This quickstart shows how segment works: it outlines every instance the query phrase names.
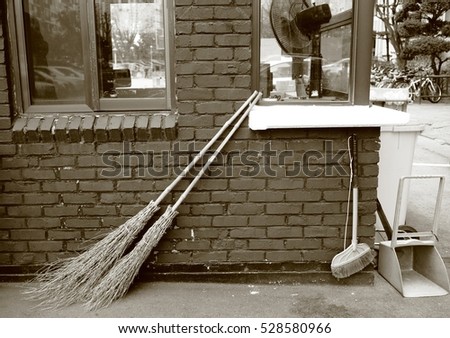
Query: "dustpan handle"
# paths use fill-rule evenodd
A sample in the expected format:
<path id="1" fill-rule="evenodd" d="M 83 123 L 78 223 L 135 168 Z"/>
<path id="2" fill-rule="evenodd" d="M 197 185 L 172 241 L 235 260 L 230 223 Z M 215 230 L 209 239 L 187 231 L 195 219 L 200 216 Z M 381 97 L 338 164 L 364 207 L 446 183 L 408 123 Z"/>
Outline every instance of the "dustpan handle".
<path id="1" fill-rule="evenodd" d="M 254 101 L 250 105 L 244 113 L 236 123 L 232 129 L 221 143 L 213 154 L 208 160 L 197 175 L 179 198 L 172 208 L 175 211 L 184 200 L 199 180 L 204 174 L 211 164 L 222 150 L 242 123 L 247 117 L 249 113 L 257 102 L 258 102 L 262 95 L 262 93 L 259 93 Z"/>
<path id="2" fill-rule="evenodd" d="M 209 142 L 205 146 L 194 158 L 189 164 L 175 179 L 166 189 L 162 192 L 154 203 L 159 204 L 177 184 L 181 179 L 185 177 L 188 173 L 195 165 L 206 153 L 209 149 L 217 140 L 222 134 L 234 121 L 242 112 L 255 98 L 259 93 L 255 90 L 253 93 L 242 105 L 233 115 L 221 128 Z"/>

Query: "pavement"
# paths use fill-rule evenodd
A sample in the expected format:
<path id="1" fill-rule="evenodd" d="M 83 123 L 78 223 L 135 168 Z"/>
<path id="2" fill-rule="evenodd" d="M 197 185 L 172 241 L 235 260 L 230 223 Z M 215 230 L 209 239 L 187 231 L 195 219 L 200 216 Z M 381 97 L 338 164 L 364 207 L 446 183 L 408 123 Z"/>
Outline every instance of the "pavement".
<path id="1" fill-rule="evenodd" d="M 27 285 L 22 283 L 0 283 L 0 318 L 206 318 L 445 318 L 450 325 L 450 295 L 434 297 L 405 298 L 375 271 L 374 285 L 286 284 L 244 284 L 156 282 L 135 284 L 126 296 L 106 308 L 89 312 L 83 305 L 79 304 L 55 310 L 45 310 L 36 308 L 36 304 L 25 299 L 22 293 Z M 440 226 L 438 249 L 446 263 L 448 276 L 450 264 L 450 166 L 450 104 L 442 103 L 436 104 L 418 103 L 408 105 L 408 111 L 411 115 L 411 124 L 423 124 L 425 128 L 417 140 L 413 169 L 413 174 L 441 174 L 447 176 Z M 429 221 L 432 216 L 430 205 L 434 200 L 432 187 L 425 185 L 411 187 L 412 196 L 409 201 L 407 220 L 422 223 Z"/>

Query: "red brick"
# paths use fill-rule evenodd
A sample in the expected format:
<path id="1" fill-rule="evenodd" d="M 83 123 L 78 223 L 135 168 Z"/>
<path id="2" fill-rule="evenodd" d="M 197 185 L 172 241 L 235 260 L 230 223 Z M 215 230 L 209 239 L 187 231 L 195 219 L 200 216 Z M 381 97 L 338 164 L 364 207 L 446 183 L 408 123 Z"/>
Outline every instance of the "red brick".
<path id="1" fill-rule="evenodd" d="M 341 212 L 341 208 L 339 203 L 335 202 L 336 203 L 326 202 L 316 202 L 318 203 L 311 202 L 307 202 L 309 203 L 304 203 L 303 212 L 305 214 L 338 214 Z"/>
<path id="2" fill-rule="evenodd" d="M 30 241 L 28 245 L 29 245 L 29 250 L 33 252 L 50 252 L 61 251 L 63 248 L 63 242 L 61 241 Z"/>
<path id="3" fill-rule="evenodd" d="M 281 214 L 286 215 L 299 214 L 301 210 L 302 204 L 300 203 L 272 203 L 266 205 L 266 213 L 270 215 L 279 215 Z"/>
<path id="4" fill-rule="evenodd" d="M 163 253 L 159 253 L 155 256 L 157 256 L 157 262 L 161 264 L 170 263 L 183 263 L 185 264 L 190 261 L 191 254 L 189 252 L 187 253 L 167 254 Z"/>
<path id="5" fill-rule="evenodd" d="M 48 256 L 44 253 L 30 253 L 24 252 L 26 253 L 14 253 L 12 256 L 12 263 L 16 265 L 31 265 L 42 264 L 47 262 L 46 257 Z"/>
<path id="6" fill-rule="evenodd" d="M 45 155 L 57 153 L 54 145 L 50 143 L 31 143 L 29 144 L 24 144 L 19 147 L 19 153 L 23 155 Z"/>
<path id="7" fill-rule="evenodd" d="M 34 118 L 34 117 L 28 119 L 27 124 L 24 130 L 27 140 L 27 142 L 32 143 L 39 142 L 40 140 L 39 126 L 41 122 L 41 118 Z"/>
<path id="8" fill-rule="evenodd" d="M 80 239 L 83 237 L 81 235 L 81 231 L 63 230 L 57 229 L 59 230 L 51 230 L 48 232 L 48 236 L 49 240 L 75 240 Z"/>
<path id="9" fill-rule="evenodd" d="M 214 216 L 213 221 L 212 225 L 214 226 L 221 227 L 238 227 L 247 226 L 248 222 L 248 217 L 246 216 L 238 216 L 228 215 L 226 216 Z"/>
<path id="10" fill-rule="evenodd" d="M 52 180 L 56 179 L 56 176 L 54 171 L 50 169 L 43 169 L 27 168 L 22 170 L 22 174 L 23 178 L 27 179 L 38 180 Z"/>
<path id="11" fill-rule="evenodd" d="M 0 194 L 0 205 L 18 205 L 22 204 L 22 194 L 6 194 L 2 193 L 4 194 Z"/>
<path id="12" fill-rule="evenodd" d="M 197 262 L 199 263 L 206 262 L 204 263 L 217 262 L 222 262 L 226 261 L 227 257 L 227 252 L 225 251 L 208 251 L 206 252 L 195 252 L 192 254 L 192 258 L 193 262 Z"/>
<path id="13" fill-rule="evenodd" d="M 285 225 L 286 223 L 286 217 L 282 215 L 281 216 L 275 215 L 252 215 L 249 219 L 249 226 L 268 226 Z"/>
<path id="14" fill-rule="evenodd" d="M 9 218 L 2 216 L 1 220 L 2 228 L 8 229 L 21 228 L 25 228 L 26 226 L 26 219 L 24 218 Z"/>
<path id="15" fill-rule="evenodd" d="M 47 216 L 53 217 L 66 216 L 74 216 L 78 215 L 79 211 L 79 207 L 77 206 L 53 206 L 51 207 L 44 207 L 44 215 Z"/>
<path id="16" fill-rule="evenodd" d="M 194 217 L 190 216 L 177 216 L 174 222 L 175 223 L 180 227 L 192 228 L 193 227 L 207 227 L 211 226 L 213 217 L 211 216 Z"/>
<path id="17" fill-rule="evenodd" d="M 317 238 L 312 239 L 306 238 L 308 239 L 287 239 L 286 242 L 286 249 L 302 250 L 313 249 L 320 249 L 322 243 L 321 239 L 315 239 Z"/>
<path id="18" fill-rule="evenodd" d="M 82 120 L 80 116 L 72 116 L 68 124 L 67 129 L 70 141 L 71 142 L 80 142 L 82 138 L 81 132 L 81 128 Z"/>
<path id="19" fill-rule="evenodd" d="M 121 141 L 122 137 L 121 133 L 121 128 L 123 117 L 121 116 L 111 116 L 109 119 L 108 124 L 106 129 L 108 134 L 108 137 L 109 141 L 114 141 L 112 142 Z"/>
<path id="20" fill-rule="evenodd" d="M 176 246 L 176 250 L 185 251 L 187 251 L 208 250 L 210 247 L 210 241 L 208 240 L 184 240 L 182 241 L 177 243 Z"/>
<path id="21" fill-rule="evenodd" d="M 43 118 L 39 128 L 39 131 L 43 142 L 52 142 L 53 140 L 53 136 L 52 131 L 54 120 L 55 122 L 55 117 L 49 116 L 47 116 Z"/>
<path id="22" fill-rule="evenodd" d="M 268 228 L 267 229 L 267 237 L 270 238 L 299 238 L 303 237 L 303 227 L 270 227 Z"/>
<path id="23" fill-rule="evenodd" d="M 199 205 L 195 205 L 191 206 L 191 214 L 195 216 L 196 215 L 223 215 L 224 213 L 224 206 L 220 204 L 203 204 Z"/>
<path id="24" fill-rule="evenodd" d="M 87 207 L 82 207 L 82 213 L 83 215 L 92 216 L 104 216 L 117 215 L 117 211 L 115 206 L 103 206 L 99 205 L 101 206 Z"/>
<path id="25" fill-rule="evenodd" d="M 26 141 L 25 133 L 24 129 L 27 123 L 27 118 L 19 118 L 14 121 L 13 129 L 12 127 L 13 141 L 16 143 L 25 143 Z"/>
<path id="26" fill-rule="evenodd" d="M 322 237 L 336 237 L 339 235 L 339 231 L 337 228 L 326 226 L 306 226 L 304 229 L 304 236 L 307 237 L 321 238 Z"/>
<path id="27" fill-rule="evenodd" d="M 94 126 L 94 130 L 95 138 L 100 142 L 106 142 L 108 139 L 107 130 L 108 121 L 108 117 L 106 116 L 100 116 L 96 118 Z"/>
<path id="28" fill-rule="evenodd" d="M 249 227 L 245 228 L 241 228 L 233 229 L 230 232 L 230 238 L 264 238 L 266 237 L 265 232 L 266 234 L 266 230 L 263 228 L 258 228 L 254 227 L 250 228 Z"/>
<path id="29" fill-rule="evenodd" d="M 68 143 L 70 144 L 65 143 L 61 143 L 59 144 L 58 145 L 58 153 L 64 155 L 76 155 L 80 154 L 81 155 L 94 154 L 95 152 L 95 146 L 94 144 L 84 143 Z"/>
<path id="30" fill-rule="evenodd" d="M 11 237 L 10 235 L 11 240 L 42 240 L 46 238 L 46 234 L 44 230 L 39 230 L 33 229 L 31 230 L 28 229 L 24 230 L 11 230 Z"/>
<path id="31" fill-rule="evenodd" d="M 18 217 L 37 217 L 41 216 L 42 213 L 41 206 L 21 205 L 23 206 L 13 206 L 7 207 L 7 213 L 9 216 Z"/>
<path id="32" fill-rule="evenodd" d="M 100 192 L 107 191 L 113 191 L 114 187 L 113 186 L 113 182 L 104 180 L 106 181 L 83 181 L 79 183 L 79 190 L 82 191 L 96 191 Z"/>
<path id="33" fill-rule="evenodd" d="M 69 169 L 63 168 L 60 171 L 60 179 L 65 180 L 91 179 L 95 179 L 96 177 L 96 169 L 86 168 L 73 168 Z"/>
<path id="34" fill-rule="evenodd" d="M 0 252 L 21 252 L 26 251 L 28 250 L 28 246 L 26 241 L 2 241 L 1 244 L 2 244 L 0 247 Z"/>
<path id="35" fill-rule="evenodd" d="M 34 217 L 27 220 L 27 224 L 29 228 L 39 228 L 43 229 L 50 228 L 56 228 L 61 226 L 61 220 L 58 218 L 49 218 L 51 217 L 45 218 L 34 218 Z"/>
<path id="36" fill-rule="evenodd" d="M 63 116 L 59 117 L 58 117 L 55 123 L 54 130 L 55 136 L 55 140 L 63 142 L 67 141 L 68 136 L 67 131 L 67 126 L 69 122 L 69 121 L 68 117 Z"/>
<path id="37" fill-rule="evenodd" d="M 34 204 L 38 205 L 51 204 L 57 204 L 59 200 L 58 196 L 57 194 L 37 193 L 33 193 L 31 194 L 24 194 L 24 204 Z"/>
<path id="38" fill-rule="evenodd" d="M 56 157 L 42 158 L 39 159 L 39 163 L 41 167 L 59 167 L 74 166 L 76 158 L 74 157 L 67 157 L 60 156 Z"/>
<path id="39" fill-rule="evenodd" d="M 249 241 L 249 249 L 254 250 L 259 250 L 257 249 L 264 250 L 277 250 L 284 249 L 284 241 L 280 239 L 281 240 L 263 239 L 252 239 L 250 240 Z"/>
<path id="40" fill-rule="evenodd" d="M 228 208 L 228 212 L 233 215 L 259 215 L 263 214 L 264 210 L 264 205 L 260 204 L 250 203 L 240 203 L 238 204 L 229 204 Z"/>
<path id="41" fill-rule="evenodd" d="M 240 178 L 242 179 L 234 179 L 230 180 L 230 189 L 233 190 L 247 190 L 245 191 L 254 190 L 260 190 L 264 189 L 266 183 L 264 179 L 244 179 Z"/>
<path id="42" fill-rule="evenodd" d="M 100 203 L 109 204 L 132 204 L 137 202 L 137 201 L 135 193 L 102 193 L 100 196 Z"/>
<path id="43" fill-rule="evenodd" d="M 266 257 L 267 261 L 272 262 L 276 262 L 297 261 L 301 261 L 302 259 L 302 253 L 299 251 L 294 250 L 296 251 L 280 251 L 268 252 L 266 253 Z"/>
<path id="44" fill-rule="evenodd" d="M 43 182 L 42 185 L 42 190 L 46 192 L 75 192 L 77 189 L 77 185 L 75 182 L 71 181 L 56 181 L 52 182 Z"/>
<path id="45" fill-rule="evenodd" d="M 284 199 L 284 192 L 276 191 L 250 191 L 249 194 L 248 198 L 249 202 L 282 202 Z"/>
<path id="46" fill-rule="evenodd" d="M 229 261 L 254 262 L 259 262 L 264 261 L 265 252 L 263 251 L 252 251 L 248 250 L 250 251 L 233 251 L 229 253 Z"/>
<path id="47" fill-rule="evenodd" d="M 65 225 L 65 227 L 69 229 L 72 228 L 96 228 L 100 226 L 100 220 L 97 218 L 93 219 L 85 218 L 69 218 L 64 221 Z"/>
<path id="48" fill-rule="evenodd" d="M 0 168 L 0 181 L 8 181 L 21 180 L 23 179 L 22 172 L 19 170 L 1 170 Z"/>
<path id="49" fill-rule="evenodd" d="M 320 201 L 322 196 L 322 191 L 318 190 L 292 190 L 286 192 L 286 201 L 289 202 L 299 202 L 316 201 Z"/>
<path id="50" fill-rule="evenodd" d="M 95 117 L 93 116 L 86 116 L 84 117 L 80 127 L 80 131 L 82 135 L 83 140 L 88 143 L 93 142 L 95 137 L 94 136 L 94 129 Z"/>

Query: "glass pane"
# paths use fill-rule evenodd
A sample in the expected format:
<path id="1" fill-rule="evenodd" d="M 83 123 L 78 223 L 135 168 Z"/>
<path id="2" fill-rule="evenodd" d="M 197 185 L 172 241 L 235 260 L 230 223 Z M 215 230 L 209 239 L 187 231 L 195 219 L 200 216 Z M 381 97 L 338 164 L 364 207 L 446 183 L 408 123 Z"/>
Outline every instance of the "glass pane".
<path id="1" fill-rule="evenodd" d="M 348 22 L 351 18 L 352 0 L 261 0 L 260 82 L 260 88 L 266 101 L 286 101 L 293 102 L 316 101 L 348 101 L 349 70 L 351 47 L 351 26 Z"/>
<path id="2" fill-rule="evenodd" d="M 84 103 L 83 49 L 82 48 L 79 1 L 75 0 L 45 1 L 39 0 L 25 0 L 23 4 L 29 79 L 31 98 L 31 104 L 38 104 Z"/>
<path id="3" fill-rule="evenodd" d="M 99 77 L 100 97 L 105 98 L 164 98 L 166 94 L 166 72 L 165 57 L 163 0 L 96 0 L 97 47 L 99 58 Z"/>

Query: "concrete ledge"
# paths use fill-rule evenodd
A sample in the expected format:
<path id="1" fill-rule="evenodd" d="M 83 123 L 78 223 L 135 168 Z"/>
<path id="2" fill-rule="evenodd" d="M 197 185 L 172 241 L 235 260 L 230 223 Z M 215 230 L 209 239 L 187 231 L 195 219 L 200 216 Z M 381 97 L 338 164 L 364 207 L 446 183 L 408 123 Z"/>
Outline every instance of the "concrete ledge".
<path id="1" fill-rule="evenodd" d="M 208 264 L 183 264 L 145 265 L 141 270 L 135 282 L 154 282 L 159 281 L 170 282 L 239 283 L 282 284 L 299 284 L 304 283 L 350 285 L 374 285 L 374 271 L 371 265 L 362 271 L 348 278 L 338 280 L 332 276 L 329 263 L 322 263 L 307 262 L 303 263 L 242 263 Z M 0 282 L 25 282 L 33 279 L 42 266 L 0 266 Z"/>
<path id="2" fill-rule="evenodd" d="M 12 129 L 13 143 L 43 143 L 56 142 L 78 143 L 134 141 L 165 140 L 172 140 L 176 138 L 177 115 L 168 113 L 158 113 L 160 114 L 136 115 L 129 114 L 92 115 L 83 116 L 77 115 L 69 116 L 65 115 L 55 116 L 23 116 L 15 120 Z"/>

